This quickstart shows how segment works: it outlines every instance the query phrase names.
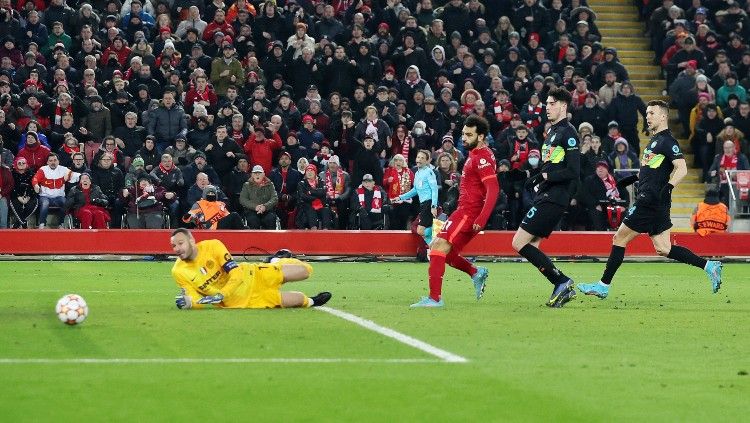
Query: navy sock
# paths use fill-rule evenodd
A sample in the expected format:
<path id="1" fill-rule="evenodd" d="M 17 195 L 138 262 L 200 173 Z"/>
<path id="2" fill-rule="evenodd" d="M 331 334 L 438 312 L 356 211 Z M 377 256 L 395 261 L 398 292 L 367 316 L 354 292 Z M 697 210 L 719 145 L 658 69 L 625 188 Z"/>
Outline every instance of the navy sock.
<path id="1" fill-rule="evenodd" d="M 703 269 L 705 268 L 707 261 L 704 259 L 696 255 L 691 251 L 687 248 L 675 245 L 672 245 L 671 249 L 667 257 L 671 259 Z"/>
<path id="2" fill-rule="evenodd" d="M 548 257 L 536 247 L 530 244 L 526 244 L 523 248 L 519 250 L 519 254 L 525 258 L 539 270 L 550 282 L 555 285 L 566 282 L 569 278 L 558 269 L 554 265 Z"/>
<path id="3" fill-rule="evenodd" d="M 612 279 L 623 261 L 625 253 L 625 247 L 613 245 L 602 277 L 600 281 L 606 284 L 610 284 Z"/>

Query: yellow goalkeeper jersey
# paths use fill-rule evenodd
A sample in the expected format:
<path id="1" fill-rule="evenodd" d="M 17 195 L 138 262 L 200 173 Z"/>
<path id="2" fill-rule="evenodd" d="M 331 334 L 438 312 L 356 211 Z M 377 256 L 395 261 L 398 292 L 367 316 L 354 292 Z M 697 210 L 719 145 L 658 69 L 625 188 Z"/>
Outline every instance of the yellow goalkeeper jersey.
<path id="1" fill-rule="evenodd" d="M 202 304 L 197 304 L 197 300 L 204 296 L 213 295 L 220 293 L 224 296 L 224 300 L 216 306 L 230 308 L 271 308 L 280 306 L 280 296 L 279 287 L 283 281 L 283 274 L 278 265 L 238 263 L 234 261 L 224 244 L 218 240 L 207 240 L 196 243 L 198 251 L 195 260 L 187 261 L 178 258 L 172 269 L 172 275 L 180 288 L 184 288 L 186 292 L 192 299 L 192 308 L 201 308 Z M 263 285 L 256 283 L 256 275 L 264 281 Z"/>

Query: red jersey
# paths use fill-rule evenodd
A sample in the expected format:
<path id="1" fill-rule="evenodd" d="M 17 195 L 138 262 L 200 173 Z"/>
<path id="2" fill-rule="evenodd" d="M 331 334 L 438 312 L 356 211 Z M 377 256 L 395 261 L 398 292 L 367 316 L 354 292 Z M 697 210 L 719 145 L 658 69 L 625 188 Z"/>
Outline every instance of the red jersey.
<path id="1" fill-rule="evenodd" d="M 485 214 L 483 209 L 488 201 L 497 199 L 497 192 L 489 193 L 485 184 L 487 180 L 491 178 L 497 181 L 496 170 L 496 163 L 494 155 L 491 149 L 487 146 L 480 148 L 476 148 L 470 151 L 462 172 L 459 190 L 458 210 L 473 217 L 478 217 L 480 213 Z M 489 207 L 486 218 L 489 218 L 489 214 L 495 206 L 494 202 Z"/>

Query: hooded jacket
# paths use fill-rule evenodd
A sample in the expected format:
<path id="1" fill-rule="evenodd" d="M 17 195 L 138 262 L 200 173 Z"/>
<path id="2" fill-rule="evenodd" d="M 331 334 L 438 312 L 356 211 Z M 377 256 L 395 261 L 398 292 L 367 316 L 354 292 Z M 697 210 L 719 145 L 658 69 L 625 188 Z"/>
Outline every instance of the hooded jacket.
<path id="1" fill-rule="evenodd" d="M 256 183 L 252 178 L 243 184 L 242 191 L 240 192 L 239 201 L 241 206 L 248 211 L 254 211 L 258 205 L 264 205 L 266 210 L 270 211 L 274 210 L 278 202 L 278 196 L 273 184 L 269 178 L 264 175 L 260 183 Z"/>

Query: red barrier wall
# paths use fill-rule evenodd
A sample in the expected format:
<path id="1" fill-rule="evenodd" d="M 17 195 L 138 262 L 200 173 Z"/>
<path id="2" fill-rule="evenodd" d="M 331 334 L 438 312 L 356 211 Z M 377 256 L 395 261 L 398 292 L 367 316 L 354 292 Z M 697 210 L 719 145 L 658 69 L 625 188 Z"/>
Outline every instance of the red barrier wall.
<path id="1" fill-rule="evenodd" d="M 298 253 L 309 255 L 361 255 L 365 254 L 411 256 L 415 254 L 418 243 L 417 237 L 407 232 L 393 231 L 193 231 L 197 240 L 217 238 L 222 240 L 233 254 L 262 254 L 282 248 L 288 248 Z M 169 230 L 0 230 L 0 254 L 170 254 Z M 552 237 L 542 243 L 542 249 L 552 256 L 607 256 L 610 251 L 612 232 L 555 232 Z M 673 242 L 691 249 L 697 254 L 707 256 L 750 256 L 750 234 L 717 234 L 706 237 L 688 233 L 677 233 L 672 235 Z M 465 249 L 466 255 L 516 256 L 511 246 L 513 232 L 499 231 L 487 231 L 479 234 Z M 642 235 L 634 240 L 628 247 L 627 254 L 634 256 L 656 256 L 649 237 Z"/>

